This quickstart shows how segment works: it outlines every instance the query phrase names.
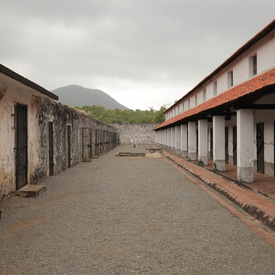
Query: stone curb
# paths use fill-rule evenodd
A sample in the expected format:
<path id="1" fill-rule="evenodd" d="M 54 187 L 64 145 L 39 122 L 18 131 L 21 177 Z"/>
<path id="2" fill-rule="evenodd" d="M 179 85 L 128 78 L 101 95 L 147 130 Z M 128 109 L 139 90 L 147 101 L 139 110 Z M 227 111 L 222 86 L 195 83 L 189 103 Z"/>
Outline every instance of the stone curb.
<path id="1" fill-rule="evenodd" d="M 242 199 L 236 194 L 234 194 L 223 187 L 219 185 L 219 184 L 208 178 L 203 176 L 189 167 L 183 164 L 183 162 L 179 162 L 167 155 L 166 155 L 164 151 L 163 156 L 173 162 L 180 167 L 187 171 L 218 192 L 243 209 L 244 210 L 249 214 L 261 222 L 273 231 L 275 231 L 275 217 L 267 213 L 252 203 L 247 202 Z M 230 184 L 236 184 L 232 182 L 228 180 L 229 185 Z M 209 173 L 213 173 L 214 172 L 208 171 Z"/>

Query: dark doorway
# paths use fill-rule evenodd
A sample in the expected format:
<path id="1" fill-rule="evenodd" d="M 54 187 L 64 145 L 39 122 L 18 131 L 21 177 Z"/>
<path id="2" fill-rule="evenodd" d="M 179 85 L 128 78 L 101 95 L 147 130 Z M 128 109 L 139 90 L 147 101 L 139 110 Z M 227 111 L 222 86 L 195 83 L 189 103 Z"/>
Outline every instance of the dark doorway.
<path id="1" fill-rule="evenodd" d="M 196 130 L 196 153 L 198 156 L 198 130 Z"/>
<path id="2" fill-rule="evenodd" d="M 52 176 L 54 173 L 54 161 L 53 144 L 53 132 L 54 134 L 53 127 L 53 122 L 49 122 L 48 124 L 49 138 L 49 176 Z"/>
<path id="3" fill-rule="evenodd" d="M 213 129 L 210 129 L 209 134 L 210 132 L 210 159 L 213 160 Z"/>
<path id="4" fill-rule="evenodd" d="M 98 130 L 99 144 L 99 155 L 102 155 L 103 153 L 103 131 L 102 130 Z"/>
<path id="5" fill-rule="evenodd" d="M 233 126 L 233 165 L 235 165 L 236 167 L 237 163 L 237 126 Z"/>
<path id="6" fill-rule="evenodd" d="M 69 125 L 67 125 L 67 160 L 68 168 L 72 167 L 71 166 L 71 126 Z"/>
<path id="7" fill-rule="evenodd" d="M 257 123 L 256 126 L 256 139 L 257 145 L 256 143 L 257 149 L 257 172 L 264 174 L 264 123 Z"/>
<path id="8" fill-rule="evenodd" d="M 274 178 L 275 176 L 275 121 L 274 124 L 274 138 L 273 143 L 274 157 Z"/>
<path id="9" fill-rule="evenodd" d="M 92 155 L 94 158 L 98 158 L 99 156 L 99 135 L 98 130 L 94 129 L 92 130 L 93 136 L 93 150 L 94 150 L 92 154 Z"/>
<path id="10" fill-rule="evenodd" d="M 88 128 L 82 128 L 82 161 L 91 161 L 92 159 L 92 129 Z"/>
<path id="11" fill-rule="evenodd" d="M 229 158 L 228 143 L 228 127 L 225 127 L 225 163 L 228 164 L 229 162 Z"/>
<path id="12" fill-rule="evenodd" d="M 28 134 L 27 111 L 27 107 L 26 105 L 16 104 L 15 107 L 15 115 L 14 117 L 15 121 L 14 126 L 15 124 L 15 158 L 16 180 L 16 188 L 17 190 L 21 188 L 27 184 L 28 178 Z"/>

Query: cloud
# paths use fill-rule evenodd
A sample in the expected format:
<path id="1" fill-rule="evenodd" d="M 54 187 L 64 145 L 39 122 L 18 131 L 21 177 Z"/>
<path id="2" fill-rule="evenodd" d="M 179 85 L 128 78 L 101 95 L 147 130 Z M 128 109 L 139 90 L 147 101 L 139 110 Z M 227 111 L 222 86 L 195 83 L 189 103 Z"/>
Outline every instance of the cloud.
<path id="1" fill-rule="evenodd" d="M 235 51 L 273 19 L 275 5 L 274 1 L 264 0 L 254 3 L 248 0 L 240 1 L 235 0 L 229 1 L 169 0 L 86 0 L 76 1 L 50 0 L 46 1 L 26 0 L 2 0 L 0 13 L 1 21 L 0 29 L 1 45 L 0 62 L 50 90 L 70 84 L 76 84 L 91 88 L 104 88 L 106 92 L 123 104 L 132 108 L 146 108 L 150 106 L 160 106 L 180 97 L 211 72 Z M 137 101 L 138 94 L 143 96 Z"/>

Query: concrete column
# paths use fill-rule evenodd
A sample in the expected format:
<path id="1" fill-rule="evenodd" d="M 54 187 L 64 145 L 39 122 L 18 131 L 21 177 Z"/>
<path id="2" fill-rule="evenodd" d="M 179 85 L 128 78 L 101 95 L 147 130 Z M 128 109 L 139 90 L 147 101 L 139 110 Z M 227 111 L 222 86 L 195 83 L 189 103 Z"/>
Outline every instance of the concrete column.
<path id="1" fill-rule="evenodd" d="M 254 182 L 254 154 L 255 150 L 254 137 L 254 117 L 253 110 L 249 109 L 242 109 L 237 111 L 237 177 L 239 182 Z"/>
<path id="2" fill-rule="evenodd" d="M 214 116 L 213 119 L 213 169 L 219 171 L 225 171 L 225 120 L 223 116 Z"/>
<path id="3" fill-rule="evenodd" d="M 154 133 L 154 142 L 157 144 L 159 144 L 159 133 L 160 132 L 156 131 Z"/>
<path id="4" fill-rule="evenodd" d="M 171 133 L 171 152 L 175 153 L 175 127 L 171 127 L 171 131 L 170 129 Z"/>
<path id="5" fill-rule="evenodd" d="M 167 144 L 167 129 L 164 129 L 163 132 L 163 147 L 166 148 Z"/>
<path id="6" fill-rule="evenodd" d="M 164 130 L 161 130 L 161 147 L 165 146 L 164 145 Z"/>
<path id="7" fill-rule="evenodd" d="M 180 126 L 176 126 L 175 129 L 175 152 L 177 155 L 181 155 L 181 128 Z"/>
<path id="8" fill-rule="evenodd" d="M 208 120 L 199 120 L 198 123 L 198 158 L 199 162 L 203 165 L 208 165 Z"/>
<path id="9" fill-rule="evenodd" d="M 170 148 L 170 130 L 168 127 L 166 130 L 166 149 L 169 150 Z"/>
<path id="10" fill-rule="evenodd" d="M 186 125 L 181 125 L 181 153 L 182 157 L 187 157 L 188 155 L 188 126 Z"/>
<path id="11" fill-rule="evenodd" d="M 196 150 L 197 141 L 196 132 L 196 122 L 188 122 L 188 158 L 191 160 L 196 160 L 197 153 Z"/>

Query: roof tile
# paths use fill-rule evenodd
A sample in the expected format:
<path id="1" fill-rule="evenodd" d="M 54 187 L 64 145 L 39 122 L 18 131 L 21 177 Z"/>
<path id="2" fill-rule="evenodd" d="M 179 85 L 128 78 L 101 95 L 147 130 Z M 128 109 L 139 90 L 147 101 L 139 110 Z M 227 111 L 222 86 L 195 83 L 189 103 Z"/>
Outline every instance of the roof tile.
<path id="1" fill-rule="evenodd" d="M 222 93 L 215 97 L 187 111 L 176 116 L 171 119 L 164 122 L 156 127 L 155 126 L 155 130 L 157 130 L 178 122 L 184 119 L 200 113 L 206 110 L 213 109 L 241 98 L 249 94 L 251 94 L 268 86 L 275 84 L 275 68 L 273 68 L 268 71 L 260 75 L 256 76 L 249 80 Z"/>

